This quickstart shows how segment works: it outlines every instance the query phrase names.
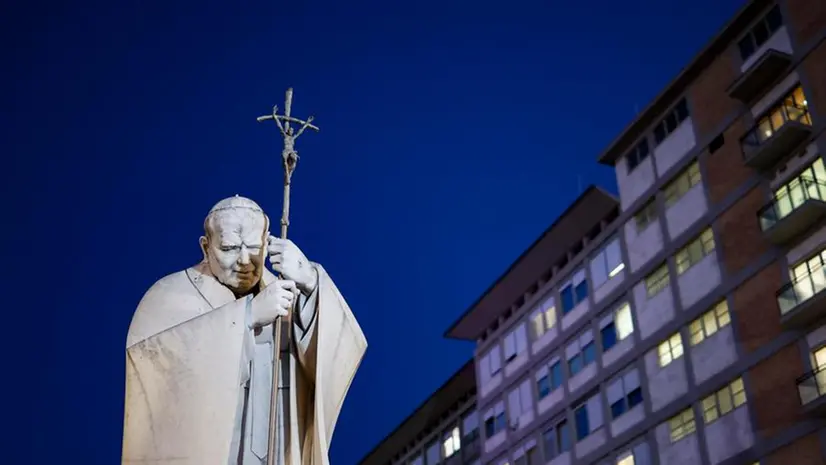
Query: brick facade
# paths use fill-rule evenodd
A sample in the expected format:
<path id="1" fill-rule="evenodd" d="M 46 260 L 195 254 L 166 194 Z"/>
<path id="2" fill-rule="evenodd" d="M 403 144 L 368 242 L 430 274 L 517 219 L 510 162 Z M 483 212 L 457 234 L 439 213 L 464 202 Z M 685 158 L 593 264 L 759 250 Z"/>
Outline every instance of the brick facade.
<path id="1" fill-rule="evenodd" d="M 752 189 L 740 200 L 722 214 L 717 221 L 718 240 L 725 269 L 728 273 L 735 273 L 769 250 L 769 243 L 764 239 L 756 213 L 767 202 L 767 196 L 763 188 L 759 186 Z"/>

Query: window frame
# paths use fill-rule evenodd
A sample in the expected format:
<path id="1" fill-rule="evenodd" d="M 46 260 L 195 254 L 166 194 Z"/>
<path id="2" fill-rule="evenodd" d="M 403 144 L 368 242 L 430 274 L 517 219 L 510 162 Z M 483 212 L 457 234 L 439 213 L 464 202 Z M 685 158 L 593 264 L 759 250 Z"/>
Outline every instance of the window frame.
<path id="1" fill-rule="evenodd" d="M 648 299 L 650 299 L 659 294 L 670 287 L 670 272 L 667 261 L 666 261 L 656 268 L 644 278 L 644 282 Z"/>
<path id="2" fill-rule="evenodd" d="M 641 388 L 640 370 L 634 367 L 625 371 L 611 380 L 606 387 L 606 400 L 611 420 L 615 420 L 627 413 L 644 402 L 644 395 Z M 618 383 L 621 396 L 612 402 L 612 392 Z M 620 407 L 615 410 L 615 404 Z"/>
<path id="3" fill-rule="evenodd" d="M 675 267 L 679 276 L 685 273 L 708 256 L 715 252 L 716 248 L 716 243 L 713 231 L 711 227 L 707 227 L 698 235 L 675 253 Z"/>
<path id="4" fill-rule="evenodd" d="M 584 266 L 581 266 L 571 274 L 571 278 L 566 281 L 560 290 L 560 306 L 563 317 L 572 311 L 581 303 L 588 300 L 590 292 L 589 284 Z M 566 302 L 565 293 L 570 289 L 571 303 L 570 307 L 566 307 Z M 584 295 L 580 296 L 581 289 L 584 289 Z M 584 285 L 584 288 L 580 287 Z"/>
<path id="5" fill-rule="evenodd" d="M 485 440 L 487 440 L 501 432 L 507 429 L 507 420 L 505 410 L 505 399 L 500 399 L 492 406 L 487 409 L 483 417 L 483 430 L 485 434 Z M 491 432 L 487 431 L 490 426 Z"/>
<path id="6" fill-rule="evenodd" d="M 553 459 L 566 452 L 570 452 L 573 448 L 574 443 L 568 419 L 563 417 L 553 421 L 549 427 L 542 430 L 542 443 L 545 462 Z M 548 451 L 548 438 L 549 432 L 552 436 L 554 451 Z"/>
<path id="7" fill-rule="evenodd" d="M 572 378 L 581 372 L 591 364 L 596 362 L 596 350 L 593 329 L 588 328 L 578 335 L 566 345 L 565 352 L 565 358 L 570 378 Z M 580 367 L 574 372 L 574 361 L 580 361 Z M 572 347 L 576 346 L 575 353 Z"/>
<path id="8" fill-rule="evenodd" d="M 598 289 L 603 285 L 609 282 L 620 274 L 625 267 L 622 255 L 622 246 L 619 234 L 613 234 L 602 243 L 597 253 L 593 254 L 588 263 L 591 274 L 591 288 Z M 609 262 L 609 248 L 616 246 L 616 253 L 619 263 L 612 266 Z M 599 271 L 600 275 L 604 274 L 605 279 L 599 282 L 595 270 Z"/>
<path id="9" fill-rule="evenodd" d="M 697 346 L 707 339 L 731 324 L 731 316 L 727 301 L 725 298 L 715 304 L 696 319 L 689 323 L 689 339 L 691 347 Z M 714 329 L 709 329 L 712 325 Z"/>
<path id="10" fill-rule="evenodd" d="M 510 363 L 524 353 L 528 351 L 527 321 L 520 321 L 509 331 L 505 335 L 502 342 L 503 348 L 503 357 L 505 365 Z M 509 345 L 511 345 L 513 350 L 513 354 L 509 354 Z"/>
<path id="11" fill-rule="evenodd" d="M 657 345 L 658 364 L 661 369 L 666 367 L 672 363 L 685 355 L 685 349 L 680 331 L 679 330 Z M 675 352 L 679 352 L 676 355 Z"/>
<path id="12" fill-rule="evenodd" d="M 656 198 L 652 197 L 633 215 L 637 233 L 644 231 L 645 229 L 658 220 L 658 213 L 656 203 Z"/>
<path id="13" fill-rule="evenodd" d="M 694 187 L 702 183 L 703 179 L 699 165 L 699 160 L 697 158 L 663 187 L 664 202 L 666 209 L 672 207 L 690 191 Z"/>
<path id="14" fill-rule="evenodd" d="M 742 377 L 741 376 L 736 378 L 720 389 L 703 398 L 700 403 L 703 415 L 704 424 L 710 424 L 716 421 L 722 417 L 733 412 L 738 408 L 744 406 L 748 402 Z M 726 407 L 722 406 L 724 400 L 728 403 Z M 724 408 L 728 410 L 723 412 Z"/>
<path id="15" fill-rule="evenodd" d="M 646 136 L 644 137 L 625 155 L 627 172 L 629 174 L 635 170 L 642 162 L 650 156 L 651 152 L 651 148 Z"/>
<path id="16" fill-rule="evenodd" d="M 775 4 L 757 21 L 753 24 L 743 36 L 737 42 L 737 49 L 743 64 L 747 61 L 764 45 L 769 41 L 778 30 L 785 26 L 785 19 L 779 9 L 779 5 Z M 767 32 L 767 36 L 761 42 L 755 35 L 755 31 L 762 26 Z M 773 26 L 771 21 L 769 20 L 772 14 L 776 14 L 779 21 L 780 22 Z"/>
<path id="17" fill-rule="evenodd" d="M 681 440 L 696 432 L 696 420 L 693 409 L 690 405 L 687 409 L 685 409 L 667 420 L 670 439 L 672 444 Z"/>
<path id="18" fill-rule="evenodd" d="M 557 320 L 555 301 L 555 297 L 552 292 L 548 294 L 531 313 L 530 320 L 531 333 L 534 341 L 539 339 L 556 326 Z M 541 327 L 542 329 L 541 334 L 537 329 Z"/>
<path id="19" fill-rule="evenodd" d="M 461 451 L 461 432 L 460 427 L 457 425 L 444 433 L 442 440 L 442 453 L 444 458 L 447 459 Z M 450 448 L 447 446 L 450 445 Z"/>
<path id="20" fill-rule="evenodd" d="M 634 334 L 635 328 L 632 312 L 629 301 L 624 301 L 602 317 L 599 325 L 600 329 L 599 333 L 600 337 L 602 352 L 606 353 L 618 344 Z M 620 312 L 628 311 L 628 317 L 631 327 L 631 331 L 624 335 L 620 334 L 619 327 L 621 326 L 618 322 L 620 318 Z M 613 334 L 613 343 L 608 347 L 606 340 L 606 334 Z M 610 332 L 606 332 L 610 327 Z"/>
<path id="21" fill-rule="evenodd" d="M 581 402 L 576 405 L 572 410 L 574 414 L 574 437 L 576 442 L 580 442 L 594 433 L 605 425 L 605 419 L 601 410 L 603 406 L 600 397 L 600 391 L 596 391 L 592 395 L 588 396 Z M 587 434 L 580 436 L 580 412 L 584 412 L 585 425 L 587 428 Z"/>
<path id="22" fill-rule="evenodd" d="M 659 121 L 654 128 L 652 132 L 653 136 L 655 149 L 665 141 L 674 132 L 680 127 L 682 123 L 690 117 L 690 113 L 688 109 L 687 97 L 683 96 L 671 107 Z"/>
<path id="23" fill-rule="evenodd" d="M 564 382 L 564 373 L 562 369 L 561 358 L 559 355 L 553 355 L 548 362 L 542 365 L 537 371 L 534 376 L 537 389 L 537 399 L 540 401 L 561 387 Z M 555 384 L 555 367 L 558 368 L 559 374 L 559 383 Z M 542 384 L 544 379 L 547 384 L 547 391 L 543 394 Z"/>

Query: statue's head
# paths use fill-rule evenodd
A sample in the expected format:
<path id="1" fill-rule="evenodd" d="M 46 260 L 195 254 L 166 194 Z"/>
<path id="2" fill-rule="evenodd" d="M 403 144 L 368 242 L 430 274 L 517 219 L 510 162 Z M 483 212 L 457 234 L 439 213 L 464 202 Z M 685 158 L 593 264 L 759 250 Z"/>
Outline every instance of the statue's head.
<path id="1" fill-rule="evenodd" d="M 221 200 L 211 209 L 204 222 L 205 236 L 200 238 L 200 244 L 210 270 L 214 277 L 238 295 L 244 295 L 253 290 L 261 279 L 269 230 L 269 220 L 260 207 L 252 200 L 238 196 Z"/>

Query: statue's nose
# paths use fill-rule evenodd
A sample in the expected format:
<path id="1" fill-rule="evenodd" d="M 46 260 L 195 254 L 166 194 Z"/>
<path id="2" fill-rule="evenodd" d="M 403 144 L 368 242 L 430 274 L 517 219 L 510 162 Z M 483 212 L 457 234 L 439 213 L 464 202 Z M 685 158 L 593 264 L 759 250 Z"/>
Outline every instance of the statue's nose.
<path id="1" fill-rule="evenodd" d="M 248 250 L 247 247 L 242 245 L 239 260 L 240 264 L 245 265 L 246 265 L 250 263 L 250 255 Z"/>

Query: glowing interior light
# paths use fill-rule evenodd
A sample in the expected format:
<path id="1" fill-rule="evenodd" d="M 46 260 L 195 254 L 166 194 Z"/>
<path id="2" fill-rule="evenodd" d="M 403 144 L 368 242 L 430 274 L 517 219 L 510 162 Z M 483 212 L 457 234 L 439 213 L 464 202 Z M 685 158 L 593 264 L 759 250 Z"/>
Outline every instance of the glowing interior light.
<path id="1" fill-rule="evenodd" d="M 624 269 L 624 263 L 619 263 L 609 274 L 609 278 L 612 278 Z"/>

